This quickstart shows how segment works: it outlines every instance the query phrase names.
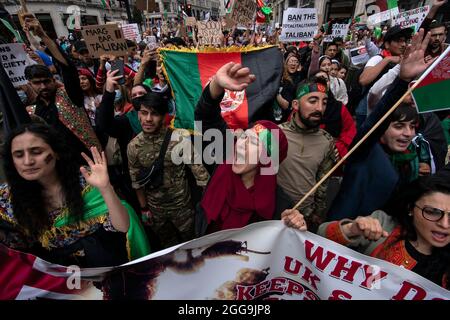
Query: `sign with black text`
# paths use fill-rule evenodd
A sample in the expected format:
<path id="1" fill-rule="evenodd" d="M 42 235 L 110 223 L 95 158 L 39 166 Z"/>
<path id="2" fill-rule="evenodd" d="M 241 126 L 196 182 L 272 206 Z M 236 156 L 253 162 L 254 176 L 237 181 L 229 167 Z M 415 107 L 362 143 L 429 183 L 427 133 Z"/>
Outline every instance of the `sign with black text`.
<path id="1" fill-rule="evenodd" d="M 222 41 L 222 36 L 221 23 L 216 21 L 197 21 L 198 37 L 198 41 L 200 45 L 220 45 Z"/>
<path id="2" fill-rule="evenodd" d="M 127 45 L 125 37 L 123 35 L 122 31 L 117 24 L 106 24 L 108 25 L 103 25 L 83 26 L 81 31 L 89 52 L 93 58 L 98 58 L 104 54 L 113 54 L 117 56 L 123 56 L 127 54 Z"/>
<path id="3" fill-rule="evenodd" d="M 28 63 L 28 57 L 23 44 L 19 43 L 0 44 L 0 59 L 5 71 L 8 75 L 12 85 L 16 87 L 22 85 L 26 84 L 28 82 L 24 75 L 24 71 Z"/>
<path id="4" fill-rule="evenodd" d="M 293 41 L 312 41 L 314 37 L 318 31 L 318 22 L 317 11 L 316 9 L 298 8 L 289 8 L 284 11 L 283 18 L 282 32 L 279 40 L 286 42 Z"/>

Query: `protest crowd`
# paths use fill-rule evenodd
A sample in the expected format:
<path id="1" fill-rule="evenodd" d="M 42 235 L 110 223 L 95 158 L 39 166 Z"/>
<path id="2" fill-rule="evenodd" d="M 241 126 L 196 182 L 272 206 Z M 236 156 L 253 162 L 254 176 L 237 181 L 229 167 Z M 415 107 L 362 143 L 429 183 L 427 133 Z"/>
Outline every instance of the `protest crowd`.
<path id="1" fill-rule="evenodd" d="M 2 159 L 5 178 L 0 187 L 0 244 L 62 266 L 75 265 L 85 268 L 117 266 L 160 250 L 219 231 L 244 227 L 259 221 L 282 220 L 289 227 L 319 235 L 360 252 L 411 270 L 441 287 L 450 290 L 450 56 L 447 25 L 434 17 L 446 0 L 433 0 L 420 24 L 405 26 L 390 20 L 374 26 L 352 18 L 346 26 L 308 21 L 305 30 L 289 31 L 284 23 L 277 28 L 261 27 L 241 17 L 233 21 L 233 13 L 219 21 L 180 20 L 173 28 L 145 25 L 138 37 L 123 40 L 118 24 L 86 26 L 66 38 L 51 39 L 32 12 L 23 11 L 14 32 L 0 28 L 0 54 L 2 58 L 0 100 L 3 123 Z M 256 1 L 254 10 L 261 10 L 264 1 Z M 301 16 L 288 10 L 304 10 L 289 8 L 284 15 Z M 23 68 L 14 59 L 22 54 Z"/>

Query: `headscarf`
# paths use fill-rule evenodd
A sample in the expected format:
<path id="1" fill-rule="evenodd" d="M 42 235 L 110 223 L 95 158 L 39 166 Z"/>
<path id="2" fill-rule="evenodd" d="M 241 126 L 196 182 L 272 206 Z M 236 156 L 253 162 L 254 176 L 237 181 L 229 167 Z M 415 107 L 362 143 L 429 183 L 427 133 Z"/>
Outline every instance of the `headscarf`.
<path id="1" fill-rule="evenodd" d="M 248 189 L 244 185 L 240 175 L 235 174 L 232 170 L 232 165 L 226 163 L 218 166 L 208 186 L 201 204 L 206 216 L 208 223 L 215 222 L 219 230 L 244 227 L 253 220 L 267 220 L 272 219 L 275 210 L 276 202 L 276 194 L 277 178 L 276 174 L 266 175 L 261 174 L 261 169 L 266 166 L 260 165 L 260 170 L 256 175 L 254 179 L 254 185 Z M 273 161 L 278 155 L 280 164 L 287 156 L 288 144 L 287 138 L 281 129 L 275 124 L 269 121 L 262 120 L 255 123 L 253 129 L 267 151 L 267 154 Z M 277 130 L 278 134 L 278 140 L 276 137 L 273 130 Z"/>

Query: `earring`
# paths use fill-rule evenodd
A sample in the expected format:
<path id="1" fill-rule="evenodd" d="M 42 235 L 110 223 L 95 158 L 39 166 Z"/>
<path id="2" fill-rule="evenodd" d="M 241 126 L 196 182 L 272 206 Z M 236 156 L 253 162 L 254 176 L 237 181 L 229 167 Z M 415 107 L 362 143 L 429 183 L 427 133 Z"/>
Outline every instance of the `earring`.
<path id="1" fill-rule="evenodd" d="M 407 215 L 409 216 L 413 216 L 413 214 L 411 212 Z"/>

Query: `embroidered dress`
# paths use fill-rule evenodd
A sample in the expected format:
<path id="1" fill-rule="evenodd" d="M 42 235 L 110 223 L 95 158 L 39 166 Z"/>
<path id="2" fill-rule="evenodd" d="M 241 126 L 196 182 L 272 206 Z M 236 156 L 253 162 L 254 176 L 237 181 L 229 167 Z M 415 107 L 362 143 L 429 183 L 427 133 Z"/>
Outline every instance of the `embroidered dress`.
<path id="1" fill-rule="evenodd" d="M 112 225 L 107 207 L 98 189 L 91 186 L 81 177 L 80 182 L 82 189 L 82 194 L 85 205 L 82 220 L 78 221 L 70 215 L 67 207 L 65 207 L 49 212 L 51 227 L 41 234 L 37 242 L 30 239 L 18 223 L 13 213 L 11 197 L 8 184 L 2 184 L 0 187 L 0 242 L 14 249 L 26 251 L 36 244 L 40 244 L 45 250 L 50 251 L 67 247 L 86 237 L 90 236 L 103 228 L 106 231 L 116 231 Z M 127 240 L 127 245 L 128 258 L 132 260 L 141 257 L 150 253 L 150 248 L 144 231 L 134 211 L 126 202 L 122 201 L 128 212 L 130 219 L 130 225 L 126 236 Z"/>

